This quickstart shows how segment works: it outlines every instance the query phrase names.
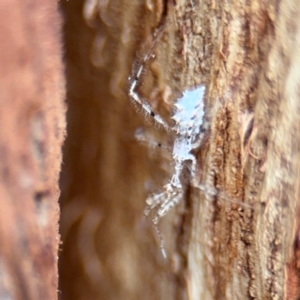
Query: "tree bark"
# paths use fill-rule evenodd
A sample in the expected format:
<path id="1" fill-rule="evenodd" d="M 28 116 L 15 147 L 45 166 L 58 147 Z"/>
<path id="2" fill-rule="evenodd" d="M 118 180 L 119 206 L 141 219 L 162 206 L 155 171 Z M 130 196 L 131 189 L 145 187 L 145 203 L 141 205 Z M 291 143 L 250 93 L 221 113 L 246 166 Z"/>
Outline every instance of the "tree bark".
<path id="1" fill-rule="evenodd" d="M 0 206 L 1 210 L 0 227 L 0 299 L 56 299 L 58 286 L 57 261 L 59 240 L 58 229 L 59 208 L 58 203 L 59 190 L 58 183 L 61 160 L 61 148 L 65 130 L 64 82 L 61 35 L 61 19 L 56 2 L 45 0 L 40 1 L 30 0 L 21 1 L 15 0 L 2 0 L 0 4 L 0 115 Z"/>
<path id="2" fill-rule="evenodd" d="M 299 299 L 298 243 L 299 147 L 300 138 L 299 101 L 299 77 L 300 9 L 296 1 L 241 1 L 229 2 L 207 1 L 122 1 L 74 1 L 64 2 L 68 91 L 68 138 L 66 146 L 62 182 L 62 233 L 64 244 L 61 260 L 61 288 L 64 299 Z M 169 136 L 138 115 L 130 104 L 128 96 L 128 78 L 153 44 L 154 34 L 159 28 L 163 31 L 162 38 L 155 44 L 154 57 L 147 65 L 147 72 L 142 76 L 140 92 L 165 119 L 169 119 L 176 101 L 186 89 L 203 84 L 206 88 L 206 114 L 210 122 L 210 131 L 206 142 L 197 153 L 200 189 L 188 185 L 185 197 L 177 208 L 161 221 L 159 227 L 165 241 L 168 258 L 164 260 L 159 249 L 159 242 L 149 220 L 142 217 L 147 193 L 159 191 L 172 175 L 172 160 L 162 153 L 154 154 L 141 146 L 134 138 L 134 131 L 140 127 L 153 131 L 159 142 L 168 141 Z"/>

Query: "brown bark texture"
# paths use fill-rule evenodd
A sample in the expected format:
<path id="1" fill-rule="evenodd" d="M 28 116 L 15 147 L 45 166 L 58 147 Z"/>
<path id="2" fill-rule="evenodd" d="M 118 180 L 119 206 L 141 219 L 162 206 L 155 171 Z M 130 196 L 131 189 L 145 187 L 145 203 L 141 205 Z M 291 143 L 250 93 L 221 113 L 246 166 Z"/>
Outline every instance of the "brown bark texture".
<path id="1" fill-rule="evenodd" d="M 2 0 L 0 4 L 0 137 L 0 211 L 0 299 L 56 299 L 58 287 L 57 264 L 59 240 L 58 226 L 59 212 L 58 200 L 59 194 L 58 183 L 62 153 L 61 149 L 65 127 L 65 110 L 64 105 L 65 91 L 64 71 L 62 61 L 61 32 L 61 16 L 58 12 L 58 4 L 50 0 Z"/>
<path id="2" fill-rule="evenodd" d="M 300 159 L 300 7 L 297 0 L 267 1 L 162 0 L 126 1 L 73 0 L 64 3 L 68 98 L 68 135 L 64 155 L 61 205 L 62 209 L 61 228 L 63 247 L 60 260 L 60 279 L 61 299 L 299 299 L 299 212 L 298 208 Z M 136 141 L 134 135 L 138 127 L 161 144 L 168 144 L 172 137 L 136 111 L 128 98 L 129 78 L 132 69 L 138 67 L 149 48 L 153 46 L 154 33 L 162 32 L 153 49 L 155 56 L 149 61 L 140 81 L 139 92 L 165 120 L 169 121 L 176 101 L 186 89 L 202 84 L 206 86 L 205 102 L 210 128 L 206 141 L 196 154 L 199 165 L 198 180 L 200 189 L 189 184 L 187 179 L 185 195 L 177 207 L 160 220 L 159 227 L 165 243 L 167 258 L 163 259 L 159 246 L 160 242 L 150 220 L 143 216 L 147 195 L 160 191 L 172 176 L 173 166 L 169 151 L 151 151 Z"/>

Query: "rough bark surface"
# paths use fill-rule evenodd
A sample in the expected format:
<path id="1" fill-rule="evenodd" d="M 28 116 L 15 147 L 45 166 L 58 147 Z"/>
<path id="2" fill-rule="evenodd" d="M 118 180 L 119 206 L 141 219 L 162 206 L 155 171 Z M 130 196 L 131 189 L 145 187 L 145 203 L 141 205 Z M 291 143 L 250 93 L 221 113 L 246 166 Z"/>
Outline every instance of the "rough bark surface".
<path id="1" fill-rule="evenodd" d="M 62 61 L 61 28 L 61 19 L 56 2 L 45 0 L 40 1 L 30 0 L 21 1 L 15 0 L 2 0 L 0 4 L 0 115 L 0 207 L 1 211 L 0 224 L 0 299 L 56 299 L 58 286 L 57 261 L 59 240 L 58 231 L 59 208 L 58 203 L 59 192 L 58 183 L 61 160 L 61 148 L 65 126 L 64 91 L 64 78 Z"/>
<path id="2" fill-rule="evenodd" d="M 300 8 L 296 1 L 236 1 L 232 2 L 208 1 L 130 1 L 88 1 L 74 0 L 64 3 L 69 110 L 68 115 L 68 139 L 65 150 L 65 166 L 62 181 L 62 232 L 64 244 L 61 260 L 61 281 L 62 299 L 299 299 L 299 268 L 298 213 L 300 148 L 299 79 Z M 133 64 L 137 66 L 153 42 L 153 34 L 159 28 L 164 28 L 162 37 L 155 46 L 155 58 L 149 61 L 140 92 L 164 118 L 169 119 L 174 103 L 184 90 L 202 84 L 206 86 L 206 111 L 210 121 L 211 128 L 207 141 L 197 154 L 199 165 L 199 182 L 208 188 L 206 193 L 189 187 L 182 203 L 159 224 L 165 241 L 168 259 L 163 259 L 150 221 L 142 217 L 148 192 L 155 192 L 164 185 L 172 174 L 171 161 L 163 154 L 154 154 L 137 143 L 134 138 L 134 130 L 141 126 L 153 131 L 160 142 L 168 139 L 167 135 L 147 122 L 135 112 L 128 98 L 128 80 Z M 209 188 L 215 188 L 219 191 L 216 196 L 209 193 Z"/>

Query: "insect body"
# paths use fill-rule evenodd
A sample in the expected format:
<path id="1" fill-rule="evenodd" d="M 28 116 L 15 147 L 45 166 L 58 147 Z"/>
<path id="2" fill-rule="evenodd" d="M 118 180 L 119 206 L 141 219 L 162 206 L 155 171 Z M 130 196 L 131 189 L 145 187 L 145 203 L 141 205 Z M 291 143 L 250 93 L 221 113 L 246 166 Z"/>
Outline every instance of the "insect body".
<path id="1" fill-rule="evenodd" d="M 155 122 L 168 132 L 174 137 L 172 152 L 172 158 L 174 162 L 174 172 L 168 183 L 163 187 L 163 191 L 160 193 L 149 195 L 146 201 L 147 205 L 145 212 L 146 215 L 151 214 L 154 226 L 162 241 L 161 235 L 157 228 L 158 221 L 162 217 L 173 207 L 181 201 L 184 191 L 184 186 L 181 179 L 182 172 L 186 167 L 190 170 L 191 182 L 195 187 L 197 184 L 197 163 L 196 158 L 193 152 L 200 147 L 208 127 L 205 117 L 204 101 L 205 87 L 202 85 L 195 88 L 184 91 L 183 96 L 176 101 L 174 112 L 172 118 L 173 125 L 169 126 L 160 115 L 156 114 L 152 109 L 147 99 L 140 96 L 137 89 L 140 83 L 140 79 L 145 67 L 146 63 L 154 56 L 151 49 L 149 53 L 143 59 L 138 67 L 134 68 L 132 76 L 130 79 L 129 96 L 134 106 L 140 106 L 144 114 L 153 118 Z M 165 255 L 162 243 L 161 248 L 164 255 Z"/>
<path id="2" fill-rule="evenodd" d="M 148 214 L 152 211 L 156 211 L 153 215 L 153 221 L 156 225 L 159 219 L 165 215 L 171 208 L 179 202 L 183 195 L 184 188 L 180 178 L 182 171 L 187 163 L 190 162 L 190 167 L 191 178 L 195 181 L 197 170 L 197 164 L 196 159 L 192 151 L 200 147 L 203 137 L 203 131 L 201 131 L 204 115 L 204 104 L 203 100 L 205 89 L 203 85 L 195 89 L 186 91 L 185 92 L 175 105 L 175 112 L 172 118 L 174 121 L 174 126 L 168 129 L 173 132 L 174 132 L 175 138 L 173 146 L 172 155 L 175 167 L 175 171 L 171 179 L 167 185 L 165 185 L 162 193 L 152 195 L 147 198 L 147 202 L 148 206 L 145 213 Z"/>

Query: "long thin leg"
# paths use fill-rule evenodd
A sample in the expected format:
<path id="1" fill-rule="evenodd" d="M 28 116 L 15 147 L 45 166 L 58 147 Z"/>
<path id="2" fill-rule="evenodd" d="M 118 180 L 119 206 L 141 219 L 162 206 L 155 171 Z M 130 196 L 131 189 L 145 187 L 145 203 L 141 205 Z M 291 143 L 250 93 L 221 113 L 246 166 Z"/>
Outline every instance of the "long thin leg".
<path id="1" fill-rule="evenodd" d="M 225 201 L 235 204 L 237 204 L 241 206 L 246 208 L 253 209 L 253 207 L 249 204 L 247 204 L 243 202 L 240 201 L 242 200 L 233 197 L 229 197 L 226 193 L 222 192 L 216 188 L 207 186 L 203 184 L 198 184 L 198 185 L 194 187 L 198 188 L 206 194 L 213 197 L 214 196 L 216 196 L 224 200 Z"/>
<path id="2" fill-rule="evenodd" d="M 178 204 L 182 197 L 182 189 L 179 189 L 170 182 L 164 187 L 164 192 L 152 196 L 147 199 L 148 206 L 145 211 L 145 215 L 147 215 L 155 209 L 156 210 L 152 217 L 153 226 L 159 238 L 160 242 L 160 248 L 163 255 L 165 259 L 167 256 L 164 245 L 164 241 L 161 233 L 158 226 L 159 219 L 166 215 L 169 210 L 173 207 Z"/>
<path id="3" fill-rule="evenodd" d="M 146 65 L 151 58 L 155 57 L 154 53 L 153 55 L 153 50 L 155 45 L 162 35 L 163 29 L 162 29 L 157 36 L 154 41 L 152 46 L 149 51 L 143 58 L 140 63 L 138 68 L 133 68 L 132 75 L 129 79 L 130 83 L 129 90 L 129 96 L 131 100 L 134 105 L 139 104 L 141 107 L 145 115 L 148 116 L 152 117 L 155 121 L 155 122 L 164 128 L 164 129 L 169 130 L 169 127 L 167 123 L 157 114 L 153 111 L 147 99 L 141 97 L 137 91 L 141 78 L 142 75 L 146 67 Z"/>

